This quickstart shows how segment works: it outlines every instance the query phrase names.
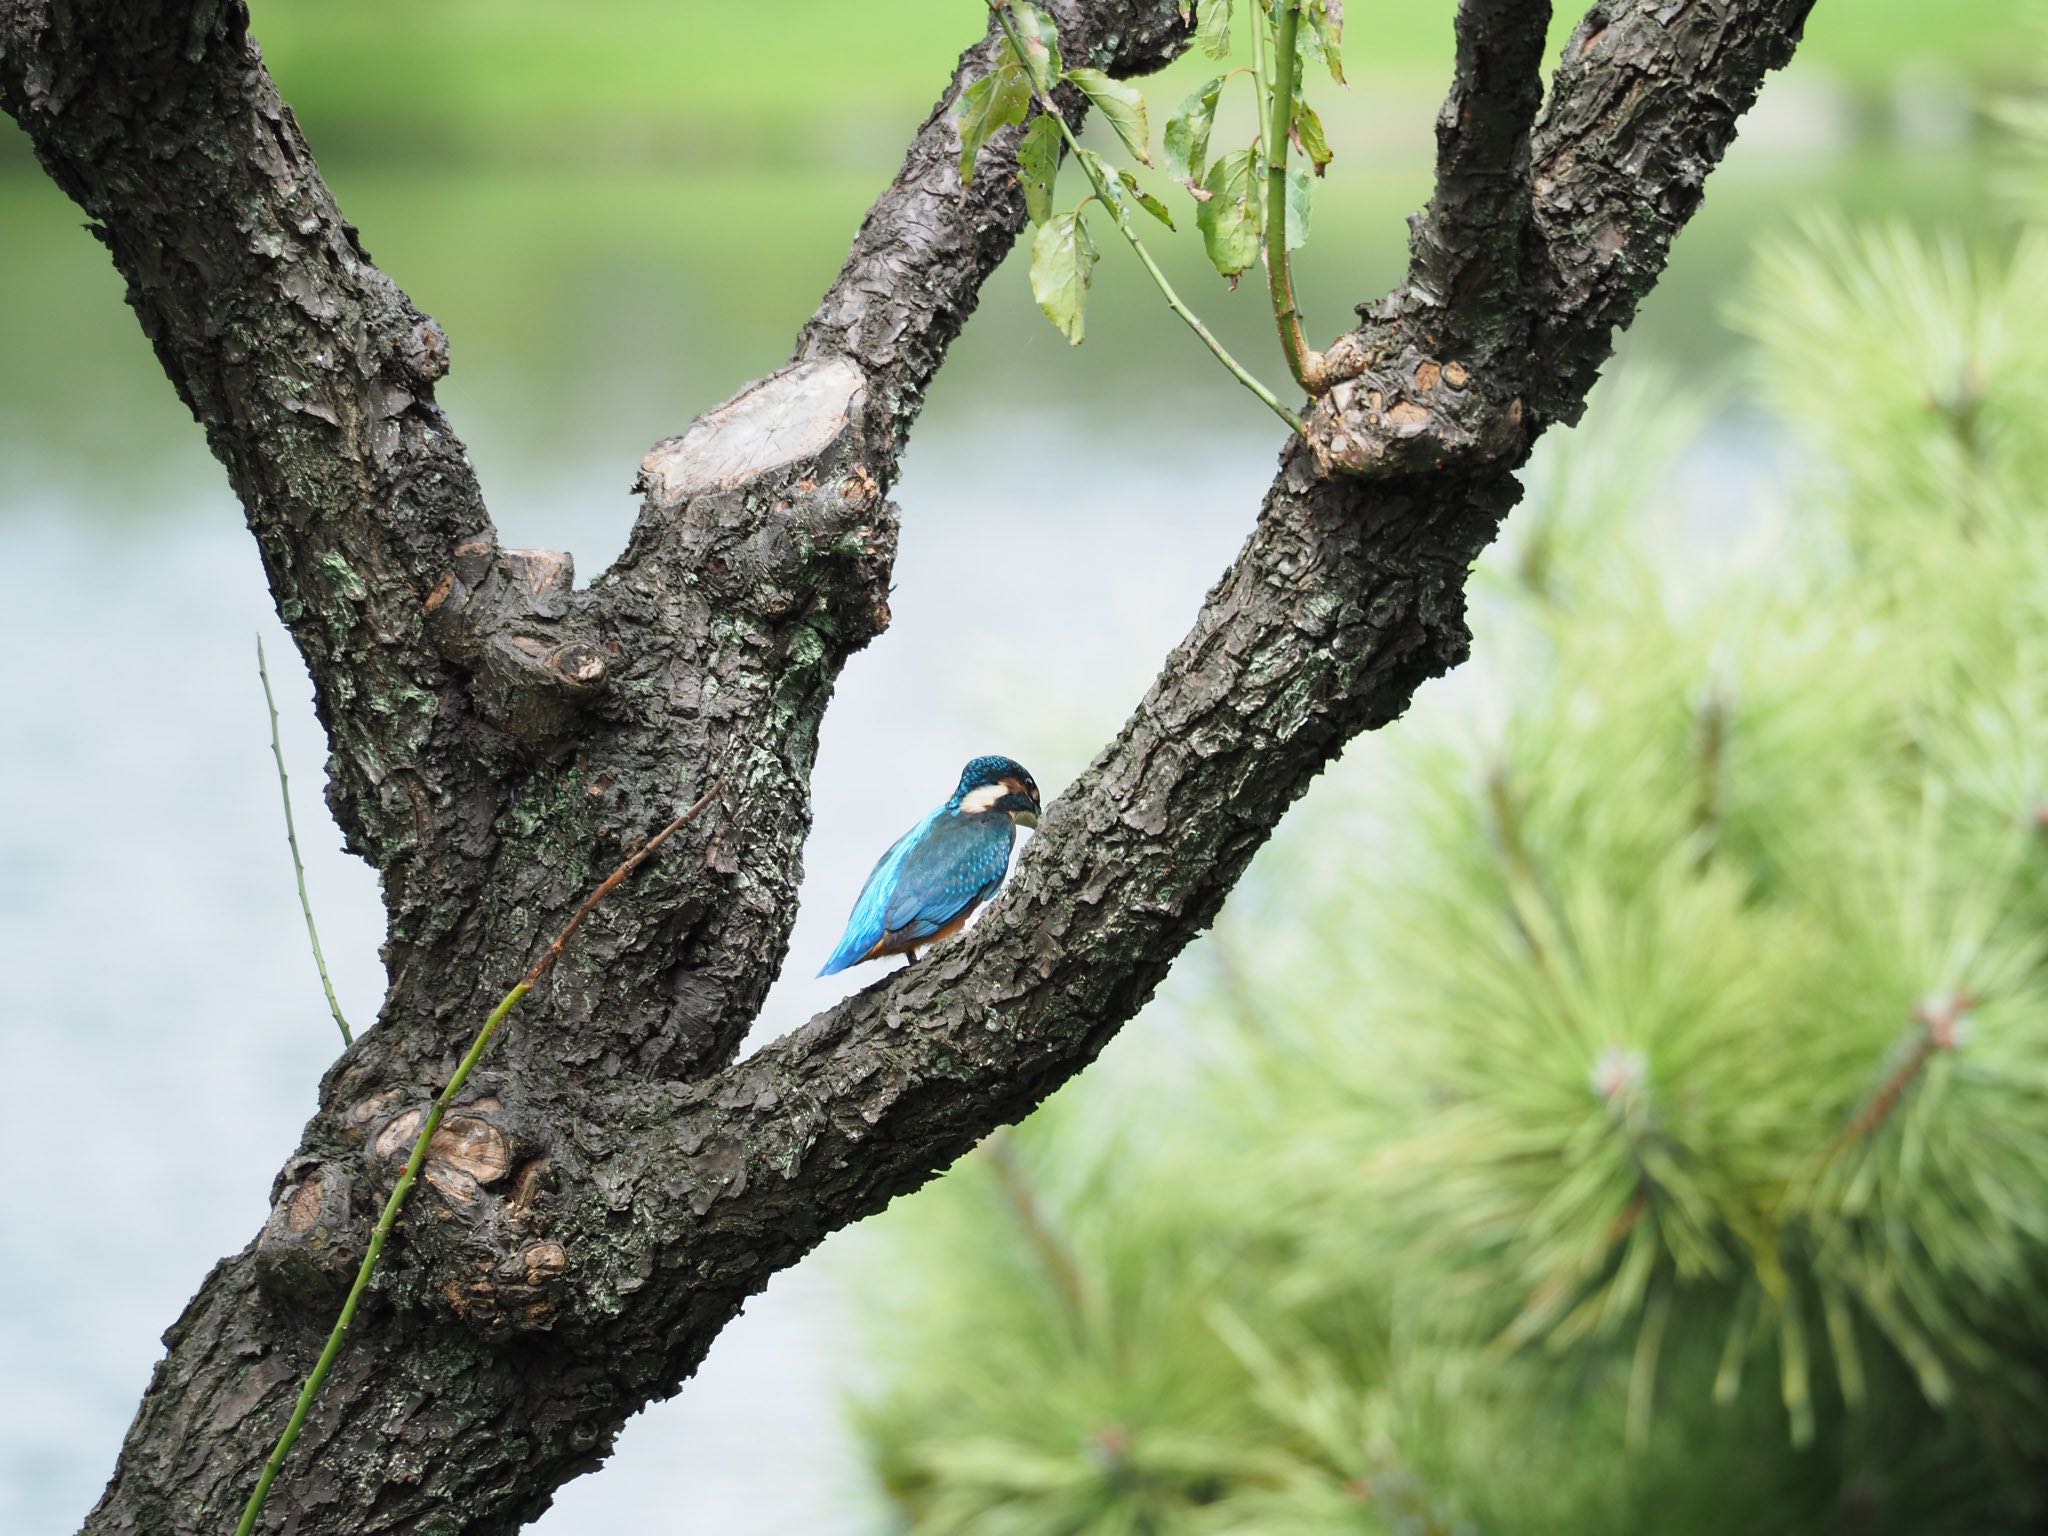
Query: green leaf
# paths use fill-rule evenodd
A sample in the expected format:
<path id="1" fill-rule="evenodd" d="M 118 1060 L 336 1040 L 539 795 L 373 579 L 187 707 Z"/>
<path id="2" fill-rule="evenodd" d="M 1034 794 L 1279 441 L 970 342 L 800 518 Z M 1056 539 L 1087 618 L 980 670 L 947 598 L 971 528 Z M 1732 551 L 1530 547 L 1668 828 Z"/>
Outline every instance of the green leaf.
<path id="1" fill-rule="evenodd" d="M 1307 102 L 1298 98 L 1295 102 L 1292 129 L 1292 136 L 1300 151 L 1310 158 L 1315 176 L 1321 177 L 1333 157 L 1319 116 Z"/>
<path id="2" fill-rule="evenodd" d="M 1259 253 L 1261 222 L 1256 160 L 1251 150 L 1236 150 L 1219 157 L 1210 167 L 1201 185 L 1210 196 L 1198 206 L 1197 221 L 1211 262 L 1219 273 L 1233 279 L 1252 265 Z"/>
<path id="3" fill-rule="evenodd" d="M 1120 173 L 1093 150 L 1083 146 L 1077 150 L 1077 159 L 1089 173 L 1091 183 L 1100 187 L 1099 198 L 1112 214 L 1120 217 L 1124 209 L 1124 198 L 1120 182 Z"/>
<path id="4" fill-rule="evenodd" d="M 1172 231 L 1176 228 L 1168 208 L 1160 199 L 1145 191 L 1131 171 L 1119 171 L 1117 176 L 1133 201 Z"/>
<path id="5" fill-rule="evenodd" d="M 1196 39 L 1203 52 L 1210 57 L 1219 59 L 1228 55 L 1231 43 L 1232 0 L 1200 0 Z"/>
<path id="6" fill-rule="evenodd" d="M 1083 338 L 1085 301 L 1098 251 L 1088 233 L 1079 210 L 1055 215 L 1042 224 L 1033 239 L 1030 278 L 1033 294 L 1040 307 L 1071 344 L 1078 345 Z"/>
<path id="7" fill-rule="evenodd" d="M 1012 22 L 1022 48 L 1022 60 L 1032 84 L 1039 90 L 1048 91 L 1060 77 L 1062 66 L 1056 24 L 1050 16 L 1027 0 L 1009 0 Z"/>
<path id="8" fill-rule="evenodd" d="M 1099 69 L 1079 68 L 1066 71 L 1065 78 L 1083 91 L 1111 125 L 1132 155 L 1143 164 L 1151 164 L 1148 147 L 1149 129 L 1146 105 L 1143 96 L 1136 88 L 1115 80 Z"/>
<path id="9" fill-rule="evenodd" d="M 1290 163 L 1287 168 L 1285 198 L 1285 245 L 1288 250 L 1295 250 L 1305 245 L 1308 239 L 1310 204 L 1313 179 L 1308 169 L 1296 163 Z"/>
<path id="10" fill-rule="evenodd" d="M 1169 175 L 1182 181 L 1199 182 L 1202 176 L 1217 107 L 1225 78 L 1220 76 L 1208 81 L 1188 96 L 1165 125 L 1162 138 L 1166 169 Z"/>
<path id="11" fill-rule="evenodd" d="M 1341 41 L 1343 21 L 1342 0 L 1307 0 L 1306 14 L 1314 42 L 1322 54 L 1334 81 L 1341 85 L 1346 83 L 1341 61 Z"/>
<path id="12" fill-rule="evenodd" d="M 962 94 L 958 126 L 962 143 L 960 166 L 962 185 L 971 183 L 977 155 L 989 137 L 1003 128 L 1024 121 L 1031 99 L 1030 84 L 1014 59 L 1007 60 L 992 73 L 972 83 Z"/>
<path id="13" fill-rule="evenodd" d="M 1102 188 L 1099 198 L 1117 218 L 1120 225 L 1128 227 L 1127 215 L 1133 203 L 1172 229 L 1176 227 L 1166 206 L 1162 201 L 1145 191 L 1132 172 L 1111 167 L 1096 153 L 1084 147 L 1078 151 L 1081 161 L 1099 178 Z"/>
<path id="14" fill-rule="evenodd" d="M 1018 154 L 1019 177 L 1031 222 L 1042 226 L 1051 215 L 1053 191 L 1060 160 L 1061 138 L 1057 122 L 1049 116 L 1041 115 L 1033 121 L 1019 145 Z"/>

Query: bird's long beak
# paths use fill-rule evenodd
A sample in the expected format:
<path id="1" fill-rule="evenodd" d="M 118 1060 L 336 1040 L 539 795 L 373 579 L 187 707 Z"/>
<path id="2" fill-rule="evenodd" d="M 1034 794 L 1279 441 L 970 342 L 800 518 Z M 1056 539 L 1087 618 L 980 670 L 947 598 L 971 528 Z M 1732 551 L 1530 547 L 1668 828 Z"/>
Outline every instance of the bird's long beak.
<path id="1" fill-rule="evenodd" d="M 1039 818 L 1036 812 L 1026 811 L 1012 812 L 1013 823 L 1027 828 L 1036 829 L 1039 824 Z"/>

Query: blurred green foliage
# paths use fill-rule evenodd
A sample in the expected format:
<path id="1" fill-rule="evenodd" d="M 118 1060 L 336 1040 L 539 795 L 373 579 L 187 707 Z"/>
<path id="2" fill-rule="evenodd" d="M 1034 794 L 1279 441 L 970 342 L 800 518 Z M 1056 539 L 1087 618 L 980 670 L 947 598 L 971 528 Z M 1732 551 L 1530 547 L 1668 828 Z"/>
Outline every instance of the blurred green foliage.
<path id="1" fill-rule="evenodd" d="M 708 168 L 769 160 L 810 165 L 893 161 L 909 127 L 933 105 L 957 55 L 987 26 L 985 0 L 896 0 L 855 13 L 834 0 L 783 0 L 764 11 L 719 0 L 589 0 L 571 7 L 526 0 L 354 0 L 252 0 L 252 27 L 283 90 L 322 154 L 376 150 L 407 158 L 455 152 L 535 162 L 595 143 L 619 160 L 683 160 Z M 1802 63 L 1877 100 L 1894 93 L 1903 59 L 1925 77 L 2011 74 L 2016 0 L 1858 0 L 1815 7 Z M 1410 121 L 1412 104 L 1440 97 L 1451 53 L 1450 0 L 1422 0 L 1410 5 L 1353 6 L 1346 67 L 1355 89 L 1334 95 L 1324 116 L 1380 129 Z M 1160 117 L 1212 68 L 1193 50 L 1146 88 Z M 1556 6 L 1555 37 L 1567 36 L 1584 7 Z M 1406 145 L 1426 145 L 1429 118 L 1401 130 Z"/>
<path id="2" fill-rule="evenodd" d="M 636 463 L 646 444 L 781 360 L 915 126 L 931 109 L 962 45 L 985 26 L 982 0 L 908 0 L 862 12 L 800 0 L 757 14 L 718 0 L 600 0 L 567 9 L 520 3 L 254 0 L 252 25 L 341 202 L 374 256 L 451 335 L 455 370 L 441 391 L 502 507 L 526 485 L 568 481 L 574 468 Z M 1917 223 L 1981 223 L 1988 156 L 1972 93 L 2025 67 L 2010 38 L 2023 0 L 1956 0 L 1939 8 L 1893 0 L 1818 5 L 1808 45 L 1766 102 L 1778 125 L 1742 140 L 1629 341 L 1694 365 L 1727 346 L 1710 316 L 1753 235 L 1823 196 L 1855 209 L 1904 208 Z M 91 451 L 116 431 L 139 448 L 105 467 L 122 492 L 105 503 L 144 517 L 189 504 L 162 484 L 217 486 L 218 476 L 120 298 L 120 280 L 11 123 L 0 121 L 0 357 L 20 364 L 0 370 L 0 473 L 12 490 L 40 476 L 44 458 Z M 1295 274 L 1313 338 L 1333 335 L 1358 300 L 1397 281 L 1405 254 L 1404 217 L 1428 198 L 1431 133 L 1451 50 L 1449 0 L 1353 14 L 1347 87 L 1316 98 L 1338 161 L 1317 196 L 1317 245 Z M 1117 260 L 1097 272 L 1089 359 L 1059 357 L 1020 272 L 997 278 L 933 393 L 934 419 L 993 406 L 1025 367 L 1074 410 L 1164 454 L 1186 420 L 1261 426 L 1174 326 L 1135 264 Z M 1258 283 L 1226 294 L 1187 219 L 1155 254 L 1226 345 L 1247 361 L 1271 363 L 1271 324 Z M 1162 118 L 1216 66 L 1194 51 L 1143 88 Z M 1248 108 L 1226 99 L 1217 142 L 1250 140 Z"/>
<path id="3" fill-rule="evenodd" d="M 880 1225 L 863 1268 L 862 1300 L 883 1312 L 858 1423 L 899 1529 L 922 1536 L 1176 1536 L 1180 1533 L 1982 1533 L 2039 1529 L 2048 1480 L 2048 563 L 2048 235 L 2033 230 L 1981 243 L 1819 220 L 1767 248 L 1734 315 L 1751 351 L 1737 399 L 1789 456 L 1773 494 L 1701 512 L 1683 491 L 1741 420 L 1627 373 L 1605 386 L 1584 430 L 1549 441 L 1474 597 L 1481 672 L 1459 676 L 1319 797 L 1264 857 L 1207 948 L 1207 986 L 1177 988 L 1130 1046 Z"/>
<path id="4" fill-rule="evenodd" d="M 313 129 L 400 147 L 426 140 L 492 153 L 531 154 L 562 138 L 601 137 L 625 152 L 675 152 L 711 160 L 842 156 L 877 134 L 892 157 L 907 125 L 932 105 L 957 53 L 986 29 L 985 0 L 899 0 L 855 13 L 834 0 L 784 0 L 765 11 L 712 0 L 594 0 L 568 7 L 529 0 L 437 0 L 430 5 L 371 0 L 340 6 L 318 0 L 253 0 L 253 26 L 290 100 Z M 1855 0 L 1854 5 L 1816 7 L 1807 48 L 1816 67 L 1871 90 L 1890 91 L 1901 58 L 1974 75 L 2009 67 L 2013 0 Z M 1354 7 L 1349 71 L 1370 89 L 1401 80 L 1440 94 L 1451 49 L 1449 0 Z M 1149 89 L 1160 115 L 1211 68 L 1190 57 Z M 1554 30 L 1561 41 L 1583 8 L 1560 5 Z"/>

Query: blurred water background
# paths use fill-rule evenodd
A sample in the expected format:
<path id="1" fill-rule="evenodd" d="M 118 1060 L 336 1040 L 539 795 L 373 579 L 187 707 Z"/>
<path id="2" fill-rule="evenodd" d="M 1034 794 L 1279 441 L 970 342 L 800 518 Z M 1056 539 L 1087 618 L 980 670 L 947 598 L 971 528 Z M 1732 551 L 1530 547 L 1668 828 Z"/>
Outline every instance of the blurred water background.
<path id="1" fill-rule="evenodd" d="M 282 839 L 252 642 L 268 638 L 315 904 L 344 1007 L 366 1025 L 380 995 L 380 911 L 370 874 L 345 856 L 318 800 L 323 744 L 235 502 L 138 331 L 105 255 L 8 125 L 0 128 L 0 685 L 0 945 L 9 956 L 0 1061 L 0 1532 L 70 1530 L 98 1493 L 167 1326 L 213 1260 L 249 1240 L 335 1044 L 306 955 Z M 583 5 L 258 2 L 254 26 L 343 206 L 377 259 L 449 332 L 455 365 L 442 397 L 471 450 L 505 542 L 572 549 L 589 577 L 619 549 L 634 508 L 627 489 L 644 448 L 779 362 L 982 14 L 975 0 L 907 0 L 859 13 L 809 0 L 769 8 L 618 0 Z M 1016 754 L 1052 792 L 1115 727 L 1246 531 L 1279 446 L 1270 418 L 1202 357 L 1119 251 L 1100 265 L 1085 348 L 1070 351 L 1034 309 L 1017 262 L 998 273 L 932 394 L 895 492 L 905 520 L 891 631 L 850 665 L 824 730 L 802 913 L 760 1033 L 785 1031 L 850 985 L 809 979 L 873 854 L 947 789 L 960 761 L 982 750 Z M 1971 232 L 1997 218 L 1983 103 L 2020 81 L 2014 0 L 1822 0 L 1797 63 L 1770 85 L 1627 346 L 1629 359 L 1716 388 L 1730 344 L 1719 309 L 1757 237 L 1823 205 Z M 567 1487 L 538 1532 L 711 1529 L 734 1536 L 868 1532 L 876 1521 L 838 1411 L 852 1351 L 829 1248 L 758 1298 L 682 1396 L 633 1422 L 606 1472 Z M 1300 276 L 1312 328 L 1327 335 L 1399 274 L 1408 212 L 1424 200 L 1452 6 L 1353 7 L 1349 91 L 1319 95 L 1337 154 Z M 1772 464 L 1772 423 L 1730 388 L 1688 493 L 1735 511 Z M 1283 373 L 1254 287 L 1226 296 L 1184 233 L 1162 258 L 1231 345 L 1272 379 Z M 1157 124 L 1203 70 L 1188 60 L 1147 88 Z"/>

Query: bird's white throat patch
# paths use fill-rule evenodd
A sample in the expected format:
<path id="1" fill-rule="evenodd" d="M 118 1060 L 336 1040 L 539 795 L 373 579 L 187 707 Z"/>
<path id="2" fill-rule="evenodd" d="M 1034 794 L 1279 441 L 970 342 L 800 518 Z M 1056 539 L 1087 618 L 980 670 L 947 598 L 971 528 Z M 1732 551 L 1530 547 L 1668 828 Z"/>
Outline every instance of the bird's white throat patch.
<path id="1" fill-rule="evenodd" d="M 963 814 L 975 815 L 989 812 L 1007 792 L 1007 786 L 999 784 L 978 787 L 967 794 L 961 801 L 960 809 Z"/>

